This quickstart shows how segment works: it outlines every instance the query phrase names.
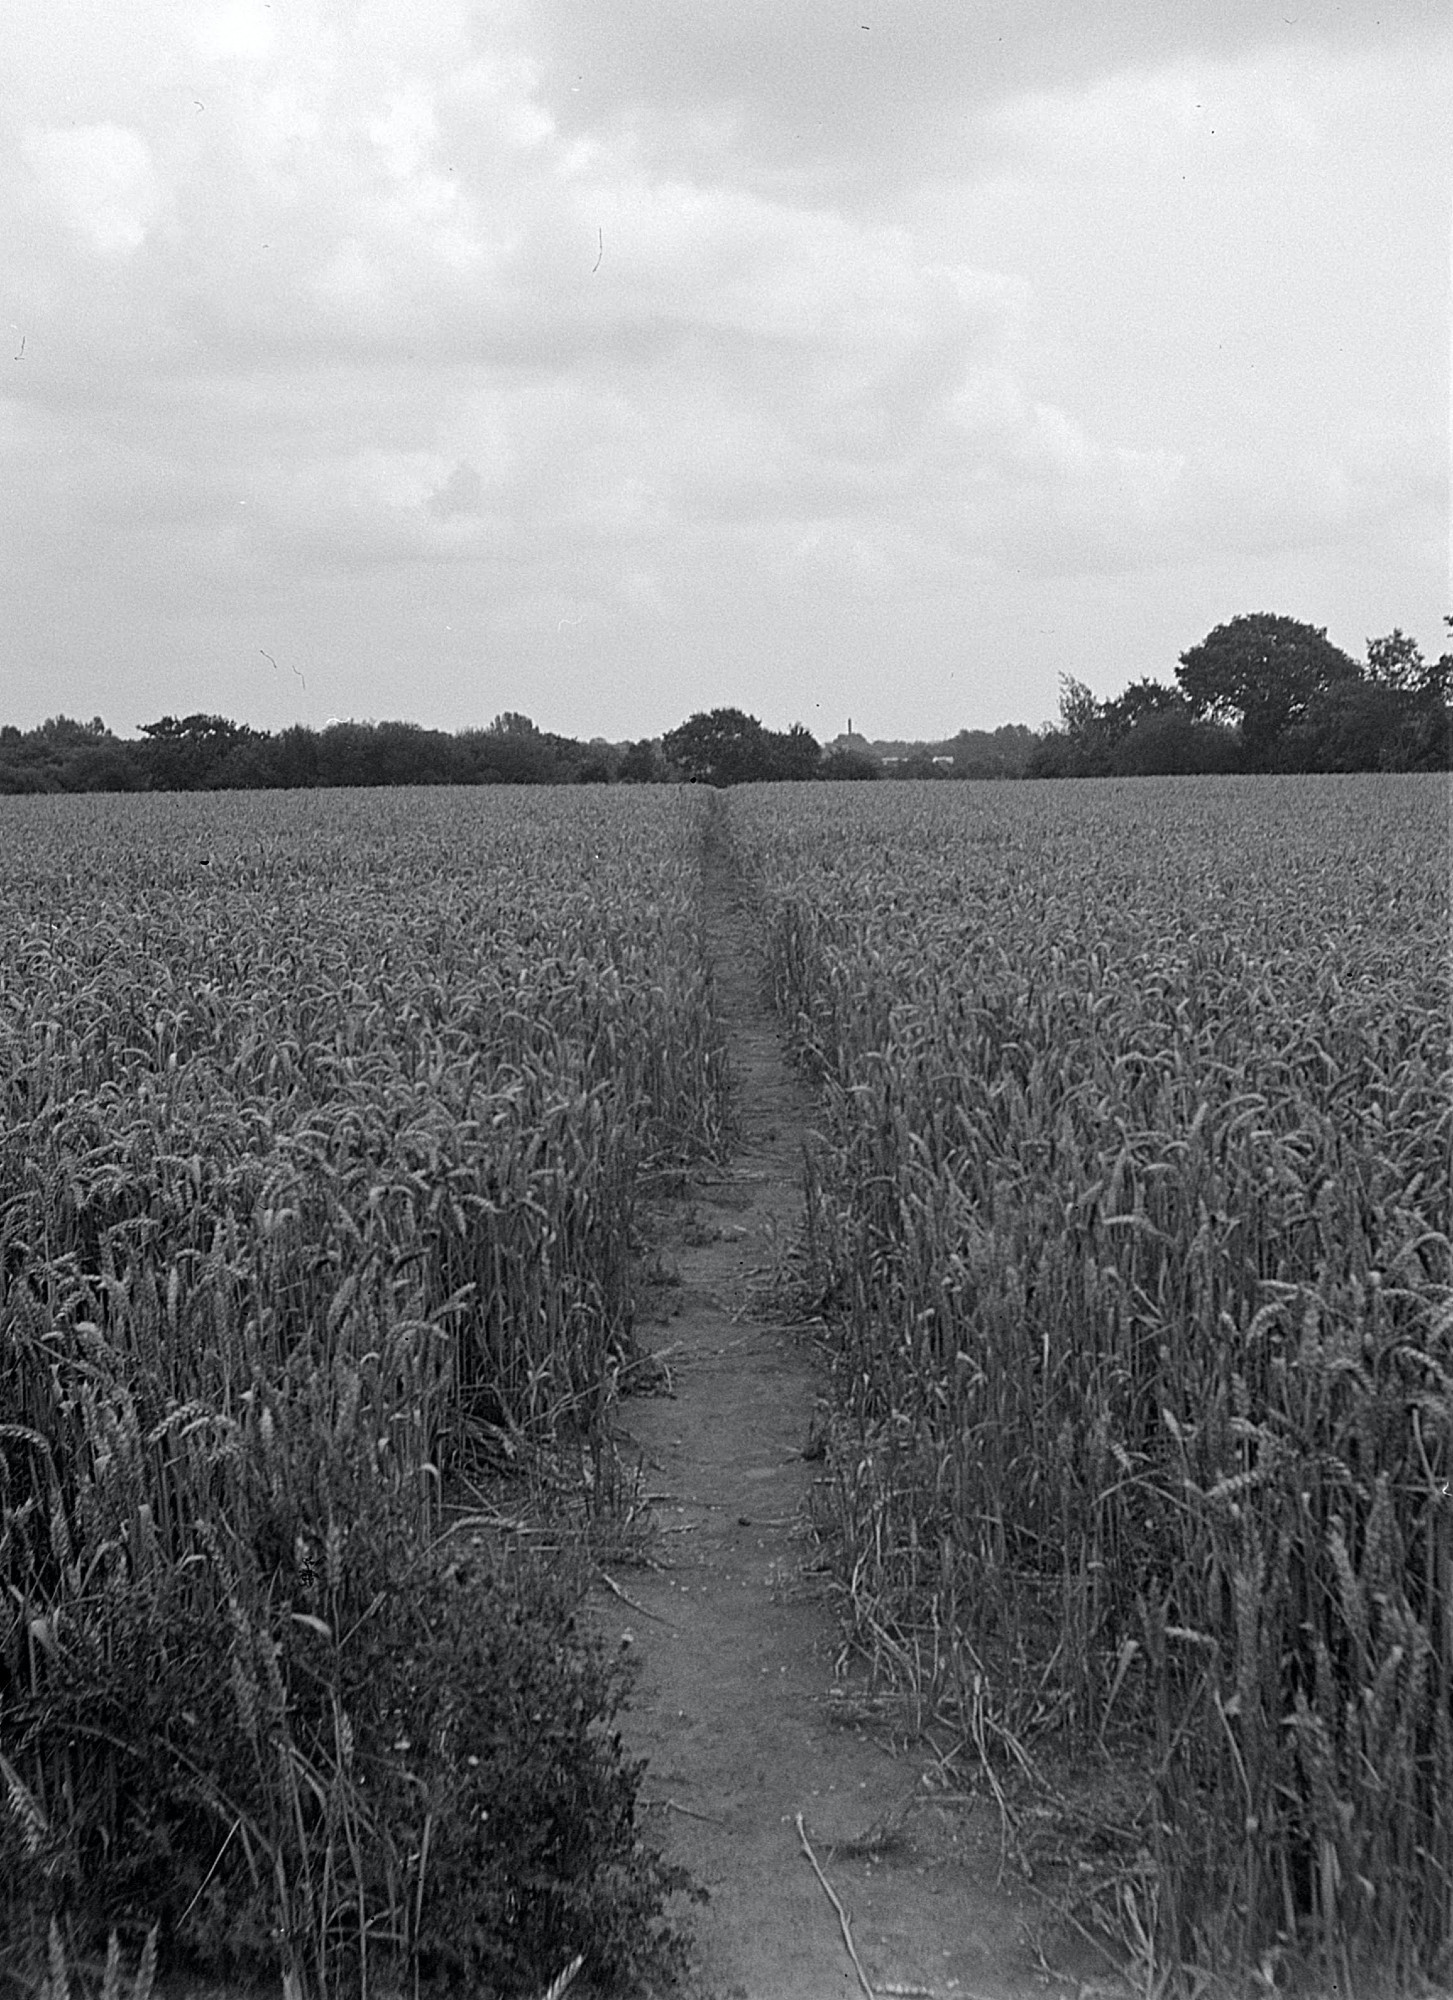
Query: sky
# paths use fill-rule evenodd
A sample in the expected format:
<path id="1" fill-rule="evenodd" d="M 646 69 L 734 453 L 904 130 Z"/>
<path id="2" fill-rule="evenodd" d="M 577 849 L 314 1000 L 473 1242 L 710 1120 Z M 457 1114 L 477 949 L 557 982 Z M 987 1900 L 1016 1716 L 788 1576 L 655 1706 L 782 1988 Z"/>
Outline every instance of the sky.
<path id="1" fill-rule="evenodd" d="M 163 714 L 218 713 L 266 730 L 348 716 L 474 728 L 509 710 L 573 737 L 658 735 L 703 707 L 740 706 L 774 727 L 926 739 L 1054 716 L 1063 674 L 1108 697 L 1145 674 L 1170 682 L 1179 654 L 1236 614 L 1266 610 L 1314 623 L 1354 656 L 1395 625 L 1440 652 L 1448 591 L 1450 14 L 1423 0 L 475 0 L 0 0 L 0 577 L 0 723 L 100 715 L 122 736 Z"/>

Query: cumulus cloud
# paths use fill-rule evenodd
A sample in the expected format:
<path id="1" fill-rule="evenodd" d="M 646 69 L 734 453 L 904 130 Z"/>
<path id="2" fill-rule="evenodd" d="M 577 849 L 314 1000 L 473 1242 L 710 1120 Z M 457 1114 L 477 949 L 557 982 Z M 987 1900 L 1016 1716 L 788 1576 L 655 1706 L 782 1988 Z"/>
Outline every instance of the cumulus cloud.
<path id="1" fill-rule="evenodd" d="M 680 719 L 659 705 L 736 696 L 772 709 L 790 700 L 768 647 L 789 647 L 806 685 L 884 686 L 881 646 L 897 641 L 903 728 L 946 726 L 954 645 L 1026 578 L 1022 668 L 968 721 L 1050 710 L 1055 672 L 1081 665 L 1032 638 L 1045 585 L 1222 562 L 1230 616 L 1243 555 L 1320 548 L 1331 579 L 1402 534 L 1411 549 L 1436 505 L 1420 268 L 1432 209 L 1401 151 L 1409 130 L 1440 128 L 1425 58 L 1341 24 L 1298 53 L 1256 42 L 1257 9 L 1229 3 L 1193 33 L 1125 0 L 1083 38 L 1024 28 L 1021 8 L 873 10 L 763 1 L 685 13 L 640 0 L 604 12 L 565 0 L 224 3 L 136 0 L 125 39 L 95 0 L 55 0 L 65 60 L 18 18 L 26 78 L 0 134 L 0 205 L 13 225 L 6 314 L 19 349 L 0 399 L 4 534 L 26 591 L 5 684 L 50 661 L 22 701 L 103 711 L 114 660 L 174 711 L 234 700 L 227 659 L 254 657 L 249 616 L 295 630 L 346 674 L 416 673 L 405 703 L 362 690 L 347 705 L 450 722 L 559 699 L 555 726 L 636 733 Z M 515 682 L 482 698 L 474 674 L 481 647 Z M 331 712 L 347 701 L 319 664 L 309 687 Z M 1409 196 L 1375 233 L 1391 167 Z M 81 548 L 96 602 L 66 593 Z M 1367 626 L 1416 623 L 1413 608 L 1390 606 Z M 686 690 L 680 660 L 718 678 Z M 245 686 L 264 705 L 299 691 Z"/>

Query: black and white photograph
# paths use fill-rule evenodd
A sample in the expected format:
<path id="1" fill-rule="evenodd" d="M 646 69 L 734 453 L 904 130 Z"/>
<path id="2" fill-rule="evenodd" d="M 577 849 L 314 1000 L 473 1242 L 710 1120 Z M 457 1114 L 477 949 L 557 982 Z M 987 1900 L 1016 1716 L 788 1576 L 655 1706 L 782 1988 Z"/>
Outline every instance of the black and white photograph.
<path id="1" fill-rule="evenodd" d="M 1438 2000 L 1453 1978 L 1453 551 L 1449 516 L 1453 17 L 1417 0 L 0 0 L 0 2000 Z"/>

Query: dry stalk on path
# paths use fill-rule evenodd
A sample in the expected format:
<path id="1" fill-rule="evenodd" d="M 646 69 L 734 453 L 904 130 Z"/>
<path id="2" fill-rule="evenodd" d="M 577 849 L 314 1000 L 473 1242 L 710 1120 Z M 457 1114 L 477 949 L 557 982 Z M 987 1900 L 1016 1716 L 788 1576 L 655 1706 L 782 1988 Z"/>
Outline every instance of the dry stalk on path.
<path id="1" fill-rule="evenodd" d="M 821 1866 L 806 1835 L 802 1813 L 795 1814 L 795 1823 L 803 1849 L 824 1891 L 836 1912 L 845 1946 L 866 2000 L 876 2000 L 874 1990 L 867 1978 L 853 1942 L 848 1915 Z"/>

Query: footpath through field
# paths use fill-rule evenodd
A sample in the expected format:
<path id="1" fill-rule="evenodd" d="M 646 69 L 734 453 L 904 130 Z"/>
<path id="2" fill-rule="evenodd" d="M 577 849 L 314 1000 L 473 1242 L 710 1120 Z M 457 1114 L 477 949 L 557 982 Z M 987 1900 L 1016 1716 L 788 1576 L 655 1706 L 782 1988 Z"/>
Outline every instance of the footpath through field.
<path id="1" fill-rule="evenodd" d="M 642 1673 L 625 1734 L 649 1764 L 643 1789 L 657 1837 L 711 1894 L 694 1921 L 700 1952 L 689 1990 L 696 2000 L 801 2000 L 867 1993 L 963 2000 L 1077 2000 L 1124 1990 L 1057 1948 L 1052 1969 L 1036 1949 L 1044 1906 L 1001 1868 L 993 1802 L 944 1803 L 924 1781 L 926 1755 L 894 1755 L 862 1727 L 835 1723 L 830 1699 L 836 1639 L 830 1606 L 811 1574 L 812 1546 L 802 1527 L 815 1465 L 809 1452 L 819 1376 L 807 1337 L 761 1319 L 764 1281 L 801 1222 L 800 1167 L 812 1096 L 785 1061 L 776 1025 L 761 996 L 751 926 L 723 851 L 708 846 L 707 918 L 739 1097 L 741 1140 L 728 1168 L 702 1179 L 662 1219 L 664 1258 L 681 1280 L 657 1292 L 670 1314 L 641 1332 L 669 1372 L 670 1391 L 629 1400 L 620 1412 L 628 1443 L 639 1449 L 657 1528 L 656 1567 L 616 1571 L 596 1595 L 601 1629 L 639 1654 Z"/>

